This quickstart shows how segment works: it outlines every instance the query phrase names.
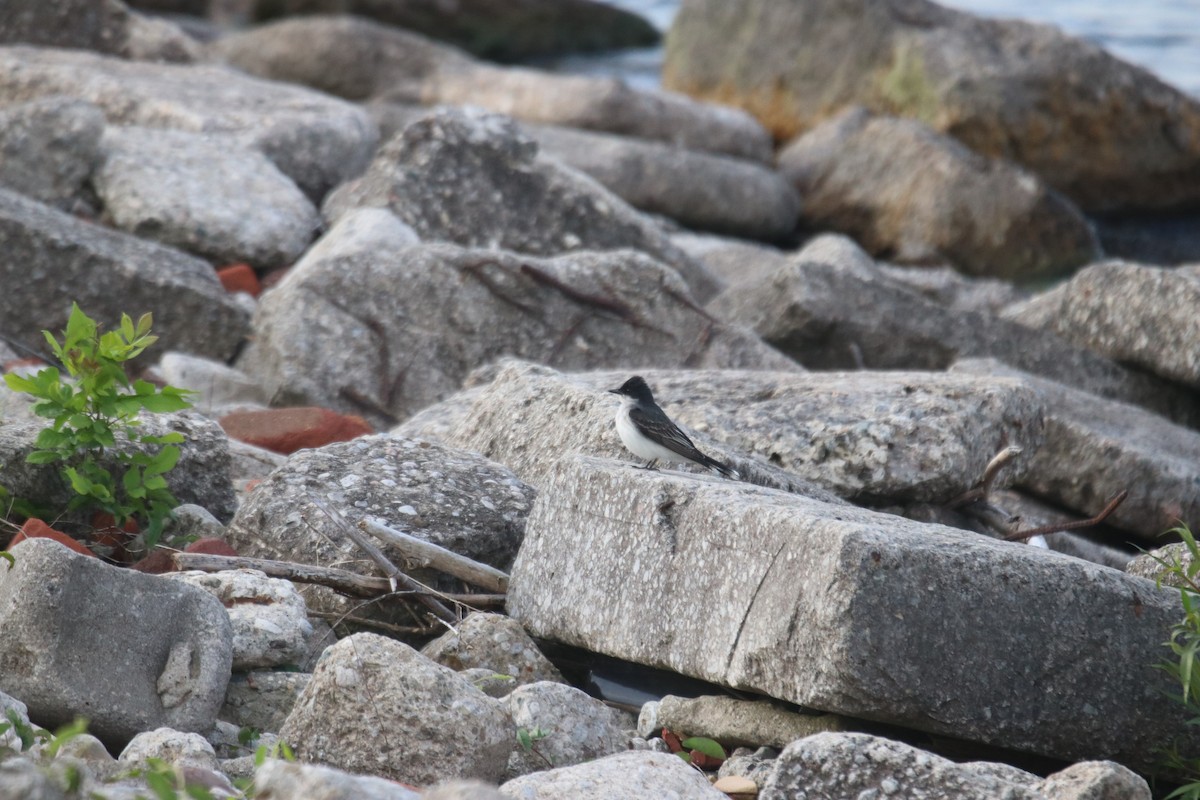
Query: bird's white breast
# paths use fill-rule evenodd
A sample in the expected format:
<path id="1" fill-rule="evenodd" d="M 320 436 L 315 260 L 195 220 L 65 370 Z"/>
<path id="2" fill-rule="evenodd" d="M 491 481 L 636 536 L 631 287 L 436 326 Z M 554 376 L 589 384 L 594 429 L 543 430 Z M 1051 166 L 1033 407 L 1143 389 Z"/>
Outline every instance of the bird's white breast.
<path id="1" fill-rule="evenodd" d="M 688 459 L 669 449 L 650 440 L 640 433 L 635 425 L 629 417 L 629 409 L 628 405 L 622 405 L 615 415 L 615 423 L 619 437 L 627 449 L 635 455 L 642 459 L 668 461 L 678 463 L 688 463 Z"/>

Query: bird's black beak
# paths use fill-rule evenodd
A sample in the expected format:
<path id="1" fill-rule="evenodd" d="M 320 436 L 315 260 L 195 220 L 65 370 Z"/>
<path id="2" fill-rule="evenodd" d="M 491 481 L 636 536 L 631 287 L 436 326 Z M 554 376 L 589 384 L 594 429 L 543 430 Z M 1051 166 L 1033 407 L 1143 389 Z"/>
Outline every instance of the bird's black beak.
<path id="1" fill-rule="evenodd" d="M 620 394 L 620 393 L 619 389 L 609 389 L 611 390 L 606 390 L 608 394 L 609 393 L 616 394 Z"/>

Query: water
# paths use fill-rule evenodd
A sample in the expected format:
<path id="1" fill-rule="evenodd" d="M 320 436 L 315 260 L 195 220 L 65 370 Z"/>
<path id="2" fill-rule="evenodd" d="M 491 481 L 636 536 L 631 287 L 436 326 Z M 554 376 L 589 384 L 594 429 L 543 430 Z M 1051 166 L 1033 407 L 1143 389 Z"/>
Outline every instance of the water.
<path id="1" fill-rule="evenodd" d="M 944 4 L 982 16 L 999 17 L 1018 17 L 1031 21 L 1056 25 L 1066 33 L 1084 38 L 1102 46 L 1120 58 L 1148 69 L 1167 82 L 1195 96 L 1200 96 L 1200 0 L 1009 0 L 950 0 Z M 587 57 L 573 57 L 553 62 L 556 70 L 579 73 L 619 75 L 635 86 L 649 88 L 658 87 L 663 55 L 660 47 Z M 678 0 L 607 0 L 610 4 L 630 9 L 644 16 L 664 31 L 668 28 L 679 4 Z"/>

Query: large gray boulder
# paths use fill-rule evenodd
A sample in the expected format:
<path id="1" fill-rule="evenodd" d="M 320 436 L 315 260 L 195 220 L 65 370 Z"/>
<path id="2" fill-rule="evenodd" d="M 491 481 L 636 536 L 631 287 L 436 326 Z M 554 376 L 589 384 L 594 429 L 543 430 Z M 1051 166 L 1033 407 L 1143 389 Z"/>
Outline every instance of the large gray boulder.
<path id="1" fill-rule="evenodd" d="M 1044 330 L 1036 331 L 985 312 L 948 308 L 881 270 L 868 255 L 844 237 L 821 236 L 791 257 L 789 264 L 771 273 L 731 286 L 707 307 L 718 317 L 750 326 L 766 341 L 804 365 L 816 369 L 944 369 L 959 358 L 991 357 L 1010 365 L 1109 398 L 1140 405 L 1191 425 L 1200 419 L 1200 407 L 1194 393 L 1147 374 L 1129 369 L 1077 343 L 1071 343 Z"/>
<path id="2" fill-rule="evenodd" d="M 762 800 L 790 800 L 795 797 L 832 798 L 890 795 L 937 800 L 1083 800 L 1150 800 L 1151 794 L 1144 778 L 1113 762 L 1087 762 L 1076 764 L 1043 780 L 1033 774 L 1002 763 L 977 762 L 957 763 L 901 742 L 862 733 L 824 733 L 799 740 L 786 747 L 780 755 L 775 770 L 761 793 Z"/>
<path id="3" fill-rule="evenodd" d="M 147 435 L 181 434 L 184 438 L 176 466 L 164 475 L 169 489 L 180 503 L 191 503 L 201 506 L 221 521 L 229 521 L 238 505 L 231 482 L 228 438 L 216 423 L 193 411 L 168 414 L 144 414 L 139 419 L 139 433 Z M 46 427 L 46 419 L 33 420 L 7 420 L 0 427 L 0 472 L 4 474 L 3 484 L 13 497 L 29 500 L 39 507 L 49 508 L 62 514 L 59 521 L 67 529 L 85 521 L 82 515 L 62 513 L 76 494 L 60 475 L 58 466 L 26 463 L 26 457 L 36 449 L 35 442 L 40 431 Z M 113 452 L 134 450 L 122 434 L 114 448 L 100 459 L 101 466 L 114 472 L 118 479 L 124 468 L 117 464 Z M 149 448 L 139 444 L 136 449 L 146 452 Z M 22 401 L 31 399 L 22 395 Z"/>
<path id="4" fill-rule="evenodd" d="M 858 106 L 796 138 L 779 153 L 779 168 L 805 199 L 802 221 L 808 229 L 837 231 L 852 236 L 871 253 L 901 262 L 938 263 L 949 261 L 965 273 L 1015 280 L 1027 280 L 1062 274 L 1097 258 L 1101 252 L 1093 230 L 1074 204 L 1044 184 L 1037 176 L 1004 160 L 980 156 L 951 137 L 936 132 L 919 121 L 874 115 Z"/>
<path id="5" fill-rule="evenodd" d="M 356 525 L 361 518 L 369 518 L 479 561 L 507 570 L 521 542 L 534 491 L 506 468 L 477 455 L 426 441 L 379 435 L 297 452 L 248 494 L 228 528 L 227 539 L 242 555 L 320 565 L 355 564 L 367 557 L 344 532 L 341 524 Z M 344 612 L 355 606 L 346 597 L 309 585 L 301 590 L 311 609 Z M 399 562 L 405 557 L 397 548 L 382 544 L 385 555 Z M 386 614 L 389 605 L 374 603 L 361 612 Z M 428 570 L 413 575 L 432 582 Z M 329 515 L 338 514 L 343 523 Z"/>
<path id="6" fill-rule="evenodd" d="M 199 53 L 199 46 L 177 27 L 164 19 L 150 18 L 131 11 L 121 0 L 56 0 L 50 3 L 39 0 L 7 0 L 0 26 L 0 44 L 27 44 L 45 47 L 77 48 L 137 59 L 185 62 L 193 60 Z"/>
<path id="7" fill-rule="evenodd" d="M 118 322 L 123 312 L 135 317 L 151 311 L 160 346 L 225 360 L 231 356 L 250 328 L 248 311 L 223 289 L 210 264 L 180 251 L 89 223 L 12 192 L 0 189 L 0 283 L 7 287 L 0 301 L 0 333 L 38 352 L 46 346 L 41 330 L 59 331 L 64 328 L 73 302 L 107 326 Z"/>
<path id="8" fill-rule="evenodd" d="M 234 135 L 243 145 L 262 151 L 316 203 L 332 187 L 363 170 L 376 143 L 377 131 L 366 112 L 348 103 L 304 88 L 256 79 L 233 70 L 212 65 L 147 64 L 74 51 L 23 47 L 0 47 L 0 106 L 57 94 L 82 99 L 101 107 L 109 123 Z"/>
<path id="9" fill-rule="evenodd" d="M 525 775 L 506 782 L 501 787 L 501 794 L 515 800 L 608 800 L 619 797 L 624 798 L 661 797 L 676 800 L 728 800 L 728 796 L 714 788 L 703 774 L 674 754 L 643 751 L 633 751 L 608 756 L 584 763 Z"/>
<path id="10" fill-rule="evenodd" d="M 501 777 L 517 731 L 501 703 L 487 696 L 453 671 L 432 662 L 402 643 L 373 634 L 360 633 L 339 641 L 325 651 L 310 680 L 278 734 L 292 746 L 300 760 L 409 783 L 427 784 L 449 776 L 495 781 Z"/>
<path id="11" fill-rule="evenodd" d="M 611 755 L 627 749 L 629 737 L 622 730 L 623 717 L 620 712 L 577 688 L 558 682 L 540 681 L 517 687 L 501 700 L 518 730 L 539 731 L 546 734 L 536 739 L 528 751 L 518 742 L 510 755 L 506 773 L 508 777 L 515 777 L 555 767 L 564 767 Z"/>
<path id="12" fill-rule="evenodd" d="M 63 97 L 48 97 L 44 99 L 14 105 L 0 110 L 0 186 L 68 211 L 79 201 L 82 188 L 100 159 L 100 143 L 104 128 L 104 115 L 92 104 Z"/>
<path id="13" fill-rule="evenodd" d="M 321 224 L 319 213 L 303 192 L 262 153 L 240 146 L 233 137 L 131 126 L 108 128 L 101 144 L 103 158 L 92 180 L 104 208 L 105 219 L 119 229 L 193 253 L 220 265 L 244 261 L 264 269 L 288 266 L 301 255 Z"/>
<path id="14" fill-rule="evenodd" d="M 366 208 L 344 219 L 306 254 L 281 284 L 261 298 L 255 320 L 256 337 L 238 361 L 238 367 L 264 384 L 277 403 L 322 405 L 366 417 L 378 425 L 392 424 L 456 391 L 471 370 L 507 355 L 534 360 L 572 371 L 613 365 L 788 369 L 789 361 L 743 329 L 723 325 L 696 305 L 676 272 L 636 251 L 584 252 L 544 260 L 499 251 L 417 244 L 411 230 L 386 211 Z"/>
<path id="15" fill-rule="evenodd" d="M 665 92 L 633 88 L 620 80 L 591 76 L 556 74 L 529 68 L 505 67 L 478 61 L 453 47 L 434 42 L 416 33 L 350 16 L 312 15 L 268 24 L 224 37 L 212 46 L 213 53 L 239 69 L 264 78 L 300 83 L 352 100 L 375 100 L 418 105 L 472 105 L 527 121 L 587 129 L 670 143 L 688 149 L 768 162 L 772 154 L 771 138 L 764 128 L 745 112 Z"/>
<path id="16" fill-rule="evenodd" d="M 507 608 L 533 635 L 823 710 L 1065 759 L 1110 758 L 1140 769 L 1157 765 L 1159 748 L 1186 732 L 1186 710 L 1167 695 L 1171 679 L 1151 666 L 1164 656 L 1162 643 L 1182 614 L 1177 592 L 1156 589 L 1149 581 L 1036 548 L 993 540 L 971 533 L 714 478 L 641 472 L 610 461 L 575 456 L 563 459 L 540 490 L 511 579 Z"/>
<path id="17" fill-rule="evenodd" d="M 1006 314 L 1010 319 L 1045 332 L 1051 332 L 1077 345 L 1098 351 L 1119 362 L 1133 365 L 1166 378 L 1200 389 L 1200 316 L 1195 313 L 1200 304 L 1200 280 L 1185 269 L 1177 270 L 1110 260 L 1082 270 L 1068 281 L 1012 309 Z"/>
<path id="18" fill-rule="evenodd" d="M 545 681 L 564 683 L 563 677 L 516 621 L 502 614 L 476 612 L 468 615 L 452 629 L 425 645 L 421 651 L 423 655 L 438 663 L 460 672 L 467 669 L 484 669 L 510 677 L 513 686 Z"/>
<path id="19" fill-rule="evenodd" d="M 367 172 L 332 193 L 322 209 L 331 224 L 356 207 L 385 207 L 414 229 L 423 241 L 443 241 L 471 247 L 508 250 L 534 256 L 550 256 L 580 250 L 606 251 L 627 248 L 638 249 L 678 270 L 696 298 L 704 303 L 720 289 L 714 278 L 699 264 L 674 247 L 659 226 L 589 178 L 539 154 L 537 144 L 518 129 L 511 119 L 473 109 L 441 109 L 410 125 L 379 149 Z"/>
<path id="20" fill-rule="evenodd" d="M 1034 392 L 1009 379 L 966 381 L 941 373 L 881 372 L 800 374 L 762 371 L 641 370 L 660 404 L 674 420 L 693 432 L 700 449 L 730 463 L 747 482 L 807 492 L 815 485 L 857 502 L 946 501 L 971 487 L 1003 443 L 1022 445 L 1030 454 L 1040 446 L 1042 406 Z M 631 371 L 609 371 L 567 375 L 515 362 L 504 367 L 442 433 L 447 444 L 481 452 L 505 464 L 536 486 L 550 479 L 558 456 L 572 452 L 620 459 L 632 465 L 642 463 L 620 444 L 613 420 L 619 401 L 605 391 L 623 383 Z M 418 420 L 397 430 L 408 435 L 425 435 Z M 797 482 L 792 487 L 780 480 L 779 471 Z"/>
<path id="21" fill-rule="evenodd" d="M 689 228 L 721 232 L 752 239 L 777 240 L 787 237 L 795 228 L 801 204 L 799 195 L 778 172 L 760 162 L 686 149 L 669 143 L 553 125 L 523 123 L 521 131 L 537 142 L 540 152 L 586 174 L 637 209 L 670 218 Z M 420 106 L 377 102 L 368 107 L 380 128 L 382 139 L 387 140 L 430 112 Z"/>
<path id="22" fill-rule="evenodd" d="M 1200 201 L 1200 102 L 1167 85 L 1146 70 L 1121 61 L 1094 44 L 1064 35 L 1057 28 L 1014 20 L 983 19 L 924 0 L 814 0 L 810 2 L 684 0 L 669 33 L 663 79 L 667 88 L 739 106 L 763 121 L 779 139 L 788 139 L 856 103 L 879 113 L 917 118 L 982 154 L 1019 162 L 1089 212 L 1166 208 Z"/>
<path id="23" fill-rule="evenodd" d="M 1200 531 L 1200 497 L 1195 488 L 1200 485 L 1200 432 L 1177 425 L 1158 415 L 1135 406 L 1106 399 L 987 360 L 967 360 L 953 366 L 954 373 L 1012 377 L 1044 398 L 1045 444 L 1031 453 L 1024 476 L 1017 482 L 1028 491 L 1079 513 L 1084 518 L 1095 515 L 1119 492 L 1128 490 L 1128 497 L 1106 521 L 1110 525 L 1152 540 L 1180 523 Z"/>
<path id="24" fill-rule="evenodd" d="M 424 796 L 391 780 L 358 774 L 314 764 L 287 761 L 280 759 L 269 759 L 254 772 L 254 783 L 256 791 L 268 797 L 291 798 L 327 798 L 333 800 L 419 800 Z"/>
<path id="25" fill-rule="evenodd" d="M 80 716 L 88 718 L 89 731 L 118 749 L 140 732 L 164 726 L 189 733 L 212 729 L 231 672 L 232 638 L 228 617 L 219 601 L 199 589 L 131 570 L 123 570 L 73 552 L 51 540 L 30 539 L 11 548 L 15 564 L 0 566 L 0 689 L 24 701 L 34 722 L 51 730 Z"/>

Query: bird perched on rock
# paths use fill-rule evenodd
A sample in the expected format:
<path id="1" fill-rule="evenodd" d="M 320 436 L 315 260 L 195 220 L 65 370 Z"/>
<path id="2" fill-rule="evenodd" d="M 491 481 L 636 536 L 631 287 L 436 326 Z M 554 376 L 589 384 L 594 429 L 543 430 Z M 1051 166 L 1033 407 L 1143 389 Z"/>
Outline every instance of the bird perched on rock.
<path id="1" fill-rule="evenodd" d="M 650 388 L 641 376 L 633 376 L 618 388 L 607 390 L 621 397 L 622 403 L 615 416 L 617 432 L 624 446 L 636 456 L 647 460 L 644 468 L 653 470 L 657 461 L 661 460 L 678 463 L 692 463 L 715 470 L 727 477 L 735 478 L 739 475 L 726 464 L 702 453 L 656 403 Z"/>

